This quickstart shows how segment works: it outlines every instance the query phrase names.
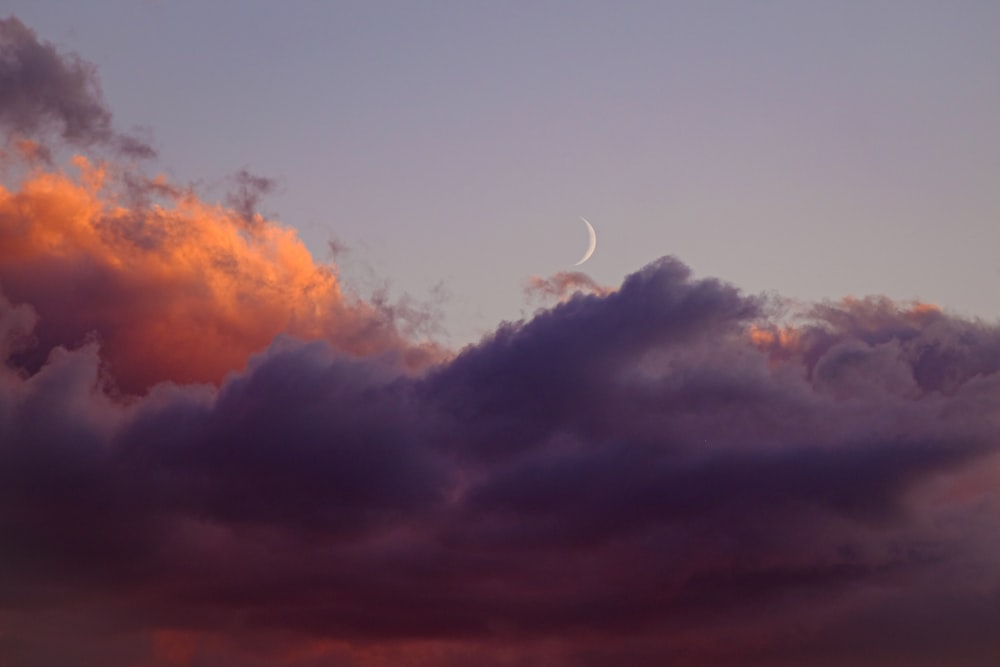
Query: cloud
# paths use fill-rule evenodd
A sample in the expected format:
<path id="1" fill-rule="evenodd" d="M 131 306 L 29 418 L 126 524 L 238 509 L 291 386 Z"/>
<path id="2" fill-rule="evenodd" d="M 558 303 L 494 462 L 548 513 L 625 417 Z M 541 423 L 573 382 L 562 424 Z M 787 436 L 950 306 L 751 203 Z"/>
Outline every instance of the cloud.
<path id="1" fill-rule="evenodd" d="M 237 190 L 227 197 L 227 203 L 231 208 L 242 216 L 247 223 L 253 223 L 259 202 L 262 196 L 272 191 L 277 186 L 273 179 L 253 174 L 244 168 L 237 172 L 233 179 Z"/>
<path id="2" fill-rule="evenodd" d="M 279 333 L 333 341 L 339 348 L 364 355 L 405 347 L 415 364 L 423 354 L 418 347 L 404 343 L 391 321 L 378 308 L 342 294 L 333 268 L 315 263 L 293 231 L 257 216 L 249 225 L 244 212 L 202 202 L 192 193 L 172 186 L 162 178 L 148 179 L 132 174 L 123 183 L 109 168 L 77 157 L 78 179 L 59 172 L 36 172 L 15 191 L 0 189 L 0 284 L 11 301 L 30 304 L 39 316 L 35 345 L 17 360 L 26 369 L 37 369 L 55 346 L 74 346 L 92 334 L 98 338 L 111 373 L 126 391 L 142 391 L 158 381 L 217 382 L 229 371 L 242 368 L 250 354 L 263 348 Z"/>
<path id="3" fill-rule="evenodd" d="M 599 285 L 585 273 L 579 272 L 559 272 L 548 278 L 544 278 L 537 276 L 532 276 L 528 279 L 525 289 L 526 296 L 531 297 L 564 299 L 574 292 L 590 293 L 601 295 L 609 293 L 610 289 Z"/>
<path id="4" fill-rule="evenodd" d="M 958 317 L 930 304 L 900 304 L 881 297 L 849 298 L 779 313 L 773 301 L 714 279 L 696 279 L 676 257 L 656 259 L 611 290 L 576 272 L 532 279 L 527 292 L 558 301 L 454 354 L 418 337 L 435 326 L 432 312 L 412 300 L 362 299 L 343 289 L 334 266 L 315 262 L 294 232 L 257 211 L 272 182 L 242 171 L 226 206 L 204 201 L 194 190 L 115 162 L 77 156 L 73 172 L 62 171 L 37 135 L 52 125 L 71 143 L 120 142 L 100 104 L 93 69 L 43 43 L 14 18 L 2 23 L 0 75 L 15 83 L 0 95 L 0 121 L 18 134 L 3 159 L 23 167 L 20 182 L 0 186 L 0 582 L 0 664 L 97 666 L 557 665 L 995 665 L 1000 657 L 995 629 L 1000 626 L 1000 503 L 1000 325 Z"/>
<path id="5" fill-rule="evenodd" d="M 147 158 L 156 154 L 150 145 L 137 137 L 117 133 L 112 127 L 112 115 L 103 102 L 95 67 L 76 56 L 59 52 L 53 44 L 39 41 L 36 34 L 14 16 L 0 20 L 0 126 L 16 136 L 27 138 L 44 135 L 52 127 L 65 142 L 83 147 L 99 144 L 107 145 L 130 157 Z"/>
<path id="6" fill-rule="evenodd" d="M 933 664 L 960 650 L 971 666 L 996 658 L 987 628 L 1000 617 L 994 547 L 997 421 L 996 327 L 879 302 L 856 301 L 816 308 L 785 342 L 797 348 L 777 356 L 761 331 L 771 331 L 765 302 L 714 280 L 693 280 L 681 262 L 668 258 L 644 267 L 607 296 L 579 295 L 522 323 L 506 325 L 479 344 L 423 373 L 414 374 L 398 355 L 358 356 L 326 340 L 279 339 L 218 387 L 165 384 L 125 403 L 106 392 L 97 341 L 70 350 L 57 347 L 34 375 L 8 367 L 3 382 L 0 517 L 7 545 L 0 553 L 0 567 L 13 582 L 0 604 L 23 623 L 41 606 L 59 617 L 85 598 L 93 614 L 128 613 L 130 626 L 105 628 L 90 637 L 97 665 L 127 645 L 148 660 L 256 664 L 237 647 L 267 640 L 261 664 L 296 664 L 289 655 L 365 666 L 391 654 L 421 664 L 459 664 L 470 655 L 497 660 L 514 645 L 527 664 L 650 664 L 686 656 L 694 664 L 831 664 L 860 650 L 870 624 L 895 624 L 899 633 L 881 640 L 879 655 Z M 959 353 L 968 365 L 945 385 L 890 380 Z M 34 312 L 3 304 L 9 350 L 30 334 Z M 936 623 L 968 629 L 946 633 L 937 646 L 908 641 L 907 631 Z M 41 649 L 31 643 L 0 645 L 0 654 L 17 662 Z M 908 604 L 951 599 L 940 614 L 905 614 Z M 146 653 L 129 643 L 148 636 Z"/>

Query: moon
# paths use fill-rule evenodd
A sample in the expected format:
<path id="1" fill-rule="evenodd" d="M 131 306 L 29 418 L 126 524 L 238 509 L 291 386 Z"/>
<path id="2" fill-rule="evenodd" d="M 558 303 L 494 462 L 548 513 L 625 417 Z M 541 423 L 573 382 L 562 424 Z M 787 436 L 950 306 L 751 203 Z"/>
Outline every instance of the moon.
<path id="1" fill-rule="evenodd" d="M 589 236 L 589 245 L 584 255 L 579 261 L 575 263 L 575 266 L 583 265 L 593 254 L 596 248 L 596 233 L 594 228 L 590 222 L 581 216 L 581 219 L 587 227 Z"/>

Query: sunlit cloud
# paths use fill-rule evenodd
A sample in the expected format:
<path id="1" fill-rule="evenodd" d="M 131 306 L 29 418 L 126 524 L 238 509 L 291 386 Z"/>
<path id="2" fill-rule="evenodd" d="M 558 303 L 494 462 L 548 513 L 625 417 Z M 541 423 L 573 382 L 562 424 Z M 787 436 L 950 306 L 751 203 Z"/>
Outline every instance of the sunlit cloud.
<path id="1" fill-rule="evenodd" d="M 527 297 L 547 300 L 562 300 L 577 292 L 604 295 L 609 293 L 612 289 L 600 285 L 584 272 L 559 272 L 547 278 L 532 275 L 528 280 L 525 287 L 525 293 Z"/>
<path id="2" fill-rule="evenodd" d="M 242 368 L 250 354 L 267 345 L 279 332 L 308 339 L 324 338 L 349 353 L 368 354 L 407 347 L 380 311 L 342 293 L 333 267 L 316 264 L 293 230 L 240 210 L 205 203 L 189 192 L 172 188 L 162 178 L 140 183 L 157 201 L 145 207 L 134 203 L 135 179 L 128 190 L 113 191 L 107 166 L 76 158 L 77 177 L 58 172 L 35 172 L 16 190 L 0 189 L 0 283 L 9 299 L 33 306 L 40 318 L 32 361 L 36 365 L 55 345 L 75 345 L 93 334 L 99 339 L 113 376 L 127 389 L 144 389 L 158 381 L 219 382 L 226 372 Z M 413 349 L 413 362 L 419 363 L 419 350 Z"/>

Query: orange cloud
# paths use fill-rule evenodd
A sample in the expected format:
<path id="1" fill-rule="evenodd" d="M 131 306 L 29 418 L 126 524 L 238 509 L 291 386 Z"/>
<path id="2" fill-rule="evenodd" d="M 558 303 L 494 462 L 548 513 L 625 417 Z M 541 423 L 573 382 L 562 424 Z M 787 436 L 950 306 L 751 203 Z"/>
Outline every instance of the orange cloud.
<path id="1" fill-rule="evenodd" d="M 769 323 L 759 323 L 750 326 L 748 331 L 751 344 L 765 354 L 772 363 L 788 360 L 800 352 L 802 341 L 802 331 L 792 326 L 780 326 Z"/>
<path id="2" fill-rule="evenodd" d="M 39 142 L 28 139 L 21 139 L 14 142 L 14 147 L 18 158 L 29 164 L 46 163 L 50 163 L 52 159 L 51 151 L 45 146 Z"/>
<path id="3" fill-rule="evenodd" d="M 749 329 L 750 338 L 754 345 L 761 349 L 767 349 L 775 346 L 780 347 L 789 347 L 793 345 L 798 336 L 796 329 L 789 327 L 784 327 L 753 325 Z"/>
<path id="4" fill-rule="evenodd" d="M 603 296 L 613 292 L 611 288 L 599 285 L 593 279 L 583 272 L 558 272 L 546 279 L 539 276 L 532 276 L 528 279 L 524 292 L 529 296 L 536 296 L 542 298 L 556 298 L 560 300 L 564 300 L 574 293 L 581 292 L 595 294 Z"/>
<path id="5" fill-rule="evenodd" d="M 383 311 L 342 293 L 334 269 L 316 263 L 294 231 L 256 215 L 248 220 L 244 212 L 203 202 L 193 194 L 172 187 L 162 178 L 121 188 L 106 167 L 77 156 L 78 179 L 61 172 L 34 171 L 16 192 L 0 187 L 0 283 L 11 302 L 31 304 L 40 316 L 36 333 L 41 354 L 57 345 L 73 345 L 96 334 L 114 377 L 124 389 L 141 390 L 158 381 L 217 382 L 229 371 L 243 367 L 248 357 L 282 332 L 308 339 L 325 339 L 347 352 L 364 356 L 393 348 L 403 348 L 414 365 L 426 359 L 431 350 L 407 345 Z M 155 199 L 156 203 L 135 203 L 142 199 Z"/>

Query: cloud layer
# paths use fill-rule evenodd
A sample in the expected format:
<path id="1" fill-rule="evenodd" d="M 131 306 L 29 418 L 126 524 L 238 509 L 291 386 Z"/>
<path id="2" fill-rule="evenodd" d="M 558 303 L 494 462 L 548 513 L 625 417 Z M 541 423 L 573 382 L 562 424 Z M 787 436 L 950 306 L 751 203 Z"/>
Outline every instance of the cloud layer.
<path id="1" fill-rule="evenodd" d="M 529 664 L 755 664 L 882 664 L 891 657 L 919 666 L 965 655 L 963 664 L 986 665 L 998 655 L 993 629 L 1000 618 L 1000 578 L 995 555 L 1000 330 L 924 308 L 902 308 L 880 299 L 823 305 L 795 329 L 767 325 L 767 304 L 716 281 L 692 281 L 683 265 L 669 257 L 643 268 L 606 297 L 580 295 L 496 334 L 417 376 L 397 356 L 357 357 L 326 342 L 280 338 L 217 388 L 166 383 L 125 404 L 102 391 L 99 344 L 56 349 L 32 376 L 8 367 L 2 383 L 1 568 L 11 582 L 1 601 L 10 627 L 26 627 L 21 639 L 0 639 L 0 653 L 29 666 L 48 632 L 73 622 L 73 609 L 85 603 L 103 622 L 73 650 L 91 650 L 96 664 L 380 664 L 365 651 L 430 656 L 422 664 L 499 660 L 514 646 Z M 2 305 L 6 347 L 15 350 L 37 319 L 28 306 Z M 873 623 L 892 631 L 873 638 Z M 131 657 L 113 663 L 112 648 Z"/>
<path id="2" fill-rule="evenodd" d="M 7 154 L 24 176 L 0 188 L 0 662 L 29 667 L 64 664 L 120 667 L 386 665 L 995 665 L 1000 657 L 999 538 L 1000 326 L 959 318 L 926 304 L 899 304 L 877 297 L 816 304 L 789 315 L 770 300 L 715 280 L 695 280 L 682 262 L 668 256 L 637 270 L 616 289 L 600 288 L 580 273 L 535 280 L 534 289 L 562 301 L 524 321 L 503 324 L 477 344 L 451 354 L 403 336 L 390 308 L 342 293 L 334 268 L 315 263 L 293 232 L 255 212 L 271 181 L 242 172 L 229 207 L 204 202 L 192 191 L 112 162 L 78 157 L 73 172 L 62 171 L 28 151 L 44 129 L 30 118 L 50 117 L 67 142 L 110 131 L 110 119 L 83 102 L 96 100 L 89 67 L 42 44 L 14 18 L 1 23 L 4 77 L 21 83 L 0 100 L 0 119 L 21 149 Z M 37 78 L 64 83 L 47 99 Z"/>

